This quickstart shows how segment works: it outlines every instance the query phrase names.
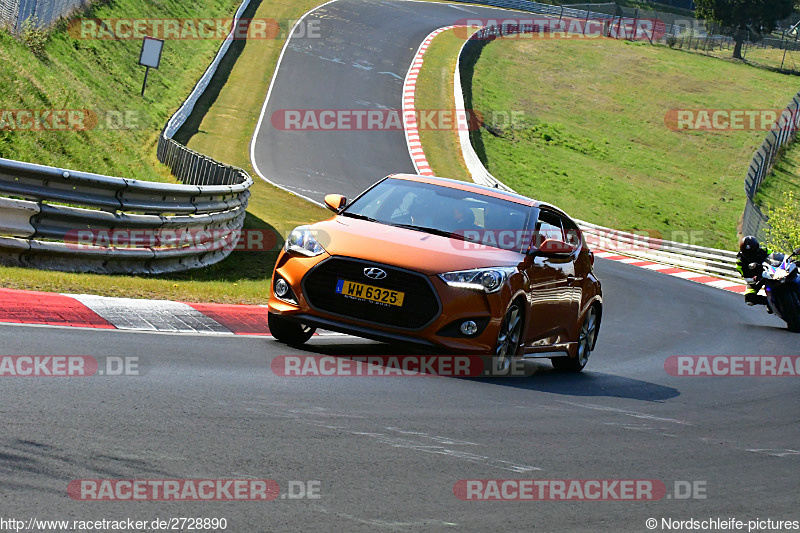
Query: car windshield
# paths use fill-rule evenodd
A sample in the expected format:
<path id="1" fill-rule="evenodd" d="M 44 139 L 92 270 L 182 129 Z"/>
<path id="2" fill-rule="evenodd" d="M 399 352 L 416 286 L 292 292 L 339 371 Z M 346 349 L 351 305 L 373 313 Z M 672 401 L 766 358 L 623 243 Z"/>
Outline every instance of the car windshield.
<path id="1" fill-rule="evenodd" d="M 381 223 L 439 235 L 462 239 L 498 248 L 519 251 L 527 244 L 524 240 L 530 212 L 530 207 L 513 202 L 459 189 L 412 181 L 388 178 L 365 193 L 343 211 L 341 215 L 370 220 Z"/>

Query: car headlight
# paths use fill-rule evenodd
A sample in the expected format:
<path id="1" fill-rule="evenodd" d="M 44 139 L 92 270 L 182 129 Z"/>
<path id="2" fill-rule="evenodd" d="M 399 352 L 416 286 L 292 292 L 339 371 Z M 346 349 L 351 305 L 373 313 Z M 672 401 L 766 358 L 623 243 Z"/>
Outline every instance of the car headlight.
<path id="1" fill-rule="evenodd" d="M 509 276 L 516 272 L 516 267 L 493 267 L 470 270 L 456 271 L 439 274 L 440 278 L 451 287 L 456 287 L 477 290 L 482 290 L 488 293 L 493 293 L 498 291 Z"/>
<path id="2" fill-rule="evenodd" d="M 284 248 L 285 252 L 296 252 L 310 257 L 322 254 L 326 251 L 317 240 L 308 226 L 299 226 L 293 230 L 285 241 Z"/>

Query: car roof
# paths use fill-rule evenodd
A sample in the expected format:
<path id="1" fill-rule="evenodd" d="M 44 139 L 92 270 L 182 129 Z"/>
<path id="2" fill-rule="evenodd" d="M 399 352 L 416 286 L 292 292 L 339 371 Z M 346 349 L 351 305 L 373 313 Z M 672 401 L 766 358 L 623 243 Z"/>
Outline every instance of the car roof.
<path id="1" fill-rule="evenodd" d="M 545 206 L 548 205 L 530 198 L 512 192 L 468 182 L 446 178 L 399 173 L 387 176 L 387 178 L 392 178 L 431 184 L 467 191 L 474 192 L 500 199 L 508 200 L 517 203 L 533 207 Z"/>

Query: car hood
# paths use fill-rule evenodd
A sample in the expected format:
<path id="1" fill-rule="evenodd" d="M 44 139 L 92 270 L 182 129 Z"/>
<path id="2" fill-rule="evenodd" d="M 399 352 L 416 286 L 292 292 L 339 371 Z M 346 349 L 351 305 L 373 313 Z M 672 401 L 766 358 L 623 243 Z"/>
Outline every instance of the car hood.
<path id="1" fill-rule="evenodd" d="M 413 230 L 346 217 L 338 216 L 333 219 L 311 225 L 317 239 L 330 255 L 352 257 L 394 266 L 432 275 L 450 271 L 495 266 L 517 266 L 523 259 L 523 255 L 516 252 L 467 242 Z"/>

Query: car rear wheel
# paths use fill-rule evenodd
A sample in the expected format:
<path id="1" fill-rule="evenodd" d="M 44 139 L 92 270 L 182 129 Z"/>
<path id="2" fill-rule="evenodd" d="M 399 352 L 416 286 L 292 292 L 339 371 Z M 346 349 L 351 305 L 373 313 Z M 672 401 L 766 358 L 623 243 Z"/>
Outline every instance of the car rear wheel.
<path id="1" fill-rule="evenodd" d="M 286 344 L 293 345 L 301 345 L 308 341 L 317 329 L 301 323 L 284 318 L 276 314 L 268 313 L 268 325 L 271 335 L 277 340 Z"/>
<path id="2" fill-rule="evenodd" d="M 494 354 L 492 358 L 492 372 L 502 374 L 507 373 L 511 366 L 513 357 L 516 355 L 519 349 L 522 327 L 522 311 L 518 303 L 512 303 L 506 313 L 500 328 Z"/>
<path id="3" fill-rule="evenodd" d="M 578 342 L 577 356 L 575 358 L 569 357 L 561 357 L 551 359 L 553 366 L 558 370 L 573 372 L 580 372 L 587 364 L 594 345 L 597 332 L 597 313 L 596 309 L 593 305 L 587 312 L 580 331 Z"/>
<path id="4" fill-rule="evenodd" d="M 781 315 L 786 323 L 789 330 L 793 332 L 800 332 L 800 297 L 793 291 L 786 291 L 777 298 L 776 298 L 778 306 L 780 309 Z"/>

